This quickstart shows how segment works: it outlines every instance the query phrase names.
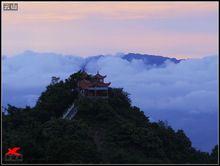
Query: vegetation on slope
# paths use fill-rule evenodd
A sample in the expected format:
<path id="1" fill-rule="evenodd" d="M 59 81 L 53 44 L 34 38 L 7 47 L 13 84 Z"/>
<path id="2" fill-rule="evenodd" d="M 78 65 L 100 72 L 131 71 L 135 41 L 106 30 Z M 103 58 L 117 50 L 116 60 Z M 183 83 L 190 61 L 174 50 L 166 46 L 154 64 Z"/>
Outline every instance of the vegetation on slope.
<path id="1" fill-rule="evenodd" d="M 216 144 L 211 154 L 199 151 L 192 147 L 190 139 L 185 134 L 183 130 L 174 131 L 172 128 L 162 121 L 151 123 L 140 109 L 132 105 L 127 93 L 119 89 L 111 89 L 109 95 L 109 99 L 100 99 L 102 98 L 93 99 L 80 96 L 77 90 L 77 81 L 81 79 L 83 74 L 82 72 L 77 72 L 64 81 L 54 80 L 41 95 L 35 107 L 18 108 L 9 105 L 8 110 L 8 115 L 3 115 L 3 154 L 6 154 L 8 148 L 19 146 L 23 155 L 23 163 L 217 163 L 218 147 Z M 73 120 L 66 120 L 61 118 L 63 114 L 73 102 L 77 105 L 78 112 Z"/>

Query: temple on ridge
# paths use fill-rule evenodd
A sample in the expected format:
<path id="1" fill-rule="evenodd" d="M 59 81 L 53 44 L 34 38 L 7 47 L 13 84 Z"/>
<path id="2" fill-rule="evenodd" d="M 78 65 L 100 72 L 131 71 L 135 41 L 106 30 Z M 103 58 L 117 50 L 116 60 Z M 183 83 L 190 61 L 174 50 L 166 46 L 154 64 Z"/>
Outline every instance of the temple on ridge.
<path id="1" fill-rule="evenodd" d="M 87 73 L 84 70 L 83 72 L 83 76 L 82 80 L 78 82 L 78 87 L 80 91 L 83 96 L 94 97 L 108 97 L 109 85 L 112 83 L 105 83 L 104 81 L 104 77 L 105 79 L 106 75 L 104 76 L 100 75 L 98 71 L 97 74 L 89 78 Z"/>

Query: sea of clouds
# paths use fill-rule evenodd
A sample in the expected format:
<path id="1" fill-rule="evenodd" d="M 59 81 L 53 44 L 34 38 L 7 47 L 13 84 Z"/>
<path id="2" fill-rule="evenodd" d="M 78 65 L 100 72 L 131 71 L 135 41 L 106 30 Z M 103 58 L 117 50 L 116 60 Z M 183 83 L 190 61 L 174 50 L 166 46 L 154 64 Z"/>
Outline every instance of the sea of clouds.
<path id="1" fill-rule="evenodd" d="M 3 105 L 11 104 L 17 106 L 23 106 L 27 105 L 34 106 L 41 92 L 45 90 L 46 86 L 50 83 L 52 76 L 57 76 L 64 80 L 71 74 L 79 70 L 86 63 L 86 69 L 88 73 L 95 74 L 98 70 L 102 75 L 107 75 L 106 82 L 111 82 L 111 87 L 121 87 L 130 94 L 132 100 L 132 104 L 141 108 L 152 121 L 165 120 L 175 129 L 183 129 L 190 138 L 193 144 L 193 146 L 203 151 L 210 151 L 217 142 L 218 132 L 218 111 L 219 107 L 218 102 L 218 78 L 217 74 L 218 68 L 218 56 L 205 57 L 200 59 L 192 59 L 184 60 L 177 64 L 167 61 L 164 67 L 159 68 L 155 67 L 152 68 L 148 66 L 141 60 L 133 60 L 130 62 L 120 56 L 106 56 L 89 60 L 81 57 L 73 56 L 67 56 L 51 53 L 39 53 L 27 51 L 19 55 L 13 56 L 4 56 L 2 63 L 2 89 Z"/>

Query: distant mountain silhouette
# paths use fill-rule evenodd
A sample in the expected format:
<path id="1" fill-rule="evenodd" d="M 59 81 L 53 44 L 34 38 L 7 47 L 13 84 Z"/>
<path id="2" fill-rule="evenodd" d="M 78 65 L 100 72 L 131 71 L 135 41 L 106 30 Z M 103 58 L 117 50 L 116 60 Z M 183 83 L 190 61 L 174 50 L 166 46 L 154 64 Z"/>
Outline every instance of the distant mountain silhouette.
<path id="1" fill-rule="evenodd" d="M 129 54 L 124 54 L 126 55 L 122 56 L 122 59 L 127 59 L 125 60 L 131 61 L 135 59 L 142 60 L 143 60 L 144 63 L 148 65 L 154 65 L 159 66 L 164 64 L 164 62 L 168 60 L 175 63 L 179 63 L 181 60 L 182 59 L 178 60 L 180 59 L 166 57 L 155 55 L 142 54 L 134 53 L 127 53 Z"/>
<path id="2" fill-rule="evenodd" d="M 129 54 L 117 55 L 115 56 L 117 57 L 121 57 L 121 58 L 130 62 L 133 60 L 141 60 L 147 65 L 159 67 L 164 65 L 166 61 L 169 61 L 177 64 L 178 63 L 184 59 L 179 59 L 167 57 L 156 55 L 143 54 L 135 53 L 127 53 Z M 86 58 L 84 63 L 84 67 L 90 62 L 92 61 L 95 62 L 99 60 L 101 58 L 111 56 L 109 55 L 96 55 L 98 56 L 93 56 Z"/>

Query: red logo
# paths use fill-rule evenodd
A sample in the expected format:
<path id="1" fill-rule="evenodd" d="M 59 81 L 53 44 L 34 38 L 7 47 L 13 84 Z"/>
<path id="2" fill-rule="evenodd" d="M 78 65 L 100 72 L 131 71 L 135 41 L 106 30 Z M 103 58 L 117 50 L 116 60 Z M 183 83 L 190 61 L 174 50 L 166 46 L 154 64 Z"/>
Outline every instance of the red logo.
<path id="1" fill-rule="evenodd" d="M 8 156 L 12 155 L 17 156 L 23 156 L 19 153 L 17 152 L 22 148 L 18 147 L 14 147 L 12 148 L 8 148 L 8 152 L 4 155 Z"/>

